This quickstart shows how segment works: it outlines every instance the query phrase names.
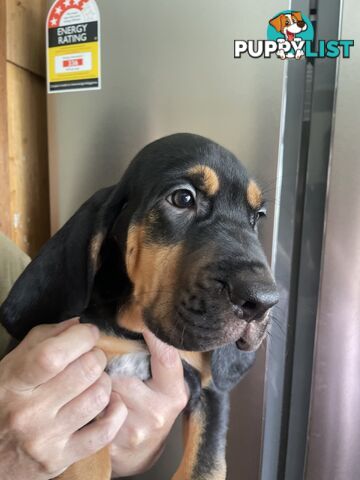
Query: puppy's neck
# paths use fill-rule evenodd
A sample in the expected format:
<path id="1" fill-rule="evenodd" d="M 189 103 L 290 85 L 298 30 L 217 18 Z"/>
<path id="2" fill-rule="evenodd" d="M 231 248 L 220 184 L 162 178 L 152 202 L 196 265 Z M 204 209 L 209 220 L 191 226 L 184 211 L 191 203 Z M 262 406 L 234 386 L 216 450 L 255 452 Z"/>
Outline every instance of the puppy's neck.
<path id="1" fill-rule="evenodd" d="M 121 306 L 119 310 L 116 318 L 116 322 L 119 327 L 135 333 L 141 333 L 145 330 L 145 325 L 143 319 L 143 312 L 141 306 L 132 299 L 131 298 L 128 302 Z"/>

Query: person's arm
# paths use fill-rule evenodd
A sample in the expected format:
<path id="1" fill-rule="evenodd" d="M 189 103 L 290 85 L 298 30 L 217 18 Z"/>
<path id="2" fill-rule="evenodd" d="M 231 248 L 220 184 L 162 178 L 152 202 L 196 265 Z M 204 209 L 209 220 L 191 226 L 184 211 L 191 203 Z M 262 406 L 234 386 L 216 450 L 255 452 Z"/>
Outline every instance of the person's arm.
<path id="1" fill-rule="evenodd" d="M 189 396 L 188 389 L 184 379 L 182 363 L 178 352 L 173 348 L 163 343 L 147 330 L 144 334 L 151 356 L 151 363 L 152 379 L 145 383 L 136 378 L 126 377 L 113 379 L 113 390 L 119 393 L 127 408 L 128 414 L 124 424 L 113 441 L 111 450 L 112 454 L 113 478 L 134 475 L 148 470 L 156 461 L 160 455 L 167 437 L 177 417 L 187 404 Z"/>
<path id="2" fill-rule="evenodd" d="M 112 442 L 127 415 L 127 410 L 119 395 L 111 392 L 111 380 L 104 370 L 106 363 L 105 353 L 95 347 L 99 334 L 97 327 L 84 324 L 79 324 L 77 318 L 57 325 L 44 325 L 34 328 L 20 344 L 0 362 L 0 476 L 2 480 L 47 480 L 58 475 L 73 463 L 92 454 Z M 89 424 L 101 411 L 105 412 L 100 418 Z"/>

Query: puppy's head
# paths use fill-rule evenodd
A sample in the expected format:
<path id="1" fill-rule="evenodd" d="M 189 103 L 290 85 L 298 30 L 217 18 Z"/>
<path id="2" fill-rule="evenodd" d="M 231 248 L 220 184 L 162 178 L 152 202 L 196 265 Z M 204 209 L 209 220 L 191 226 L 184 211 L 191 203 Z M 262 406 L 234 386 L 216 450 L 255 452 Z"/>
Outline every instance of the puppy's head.
<path id="1" fill-rule="evenodd" d="M 281 14 L 276 17 L 271 19 L 269 23 L 279 32 L 283 33 L 287 41 L 293 41 L 296 35 L 297 34 L 307 29 L 307 25 L 303 20 L 301 12 L 297 12 L 293 11 L 293 12 L 286 14 Z"/>
<path id="2" fill-rule="evenodd" d="M 53 323 L 79 314 L 100 324 L 108 314 L 110 325 L 137 331 L 143 322 L 161 339 L 181 349 L 206 351 L 235 342 L 241 350 L 256 350 L 265 336 L 268 309 L 277 302 L 278 296 L 268 264 L 258 238 L 257 223 L 265 213 L 264 201 L 260 189 L 233 154 L 206 138 L 189 134 L 176 134 L 159 140 L 147 146 L 136 156 L 118 185 L 96 193 L 44 247 L 38 256 L 19 279 L 1 310 L 2 322 L 14 337 L 21 338 L 37 323 Z"/>
<path id="3" fill-rule="evenodd" d="M 137 306 L 149 328 L 163 340 L 181 349 L 194 350 L 209 350 L 234 341 L 242 350 L 254 350 L 260 345 L 266 331 L 268 309 L 277 302 L 278 296 L 268 264 L 258 238 L 257 224 L 261 216 L 265 215 L 265 206 L 261 191 L 253 179 L 249 179 L 245 169 L 230 151 L 205 138 L 188 134 L 177 134 L 154 142 L 139 153 L 126 174 L 126 183 L 132 187 L 123 214 L 130 217 L 125 244 L 121 222 L 112 230 L 120 245 L 125 245 L 123 252 L 127 273 L 133 287 L 130 303 Z M 121 311 L 118 320 L 121 326 Z"/>

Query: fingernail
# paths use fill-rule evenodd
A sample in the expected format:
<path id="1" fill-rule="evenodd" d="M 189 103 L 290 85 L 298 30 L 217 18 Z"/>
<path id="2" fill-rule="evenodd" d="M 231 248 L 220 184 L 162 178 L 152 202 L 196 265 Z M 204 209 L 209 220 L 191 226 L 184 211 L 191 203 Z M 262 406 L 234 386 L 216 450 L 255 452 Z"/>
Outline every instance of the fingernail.
<path id="1" fill-rule="evenodd" d="M 100 334 L 98 327 L 92 324 L 89 324 L 90 328 L 97 340 Z"/>
<path id="2" fill-rule="evenodd" d="M 105 412 L 114 407 L 114 404 L 116 404 L 118 412 L 117 413 L 122 424 L 123 420 L 124 421 L 128 414 L 128 410 L 125 404 L 122 399 L 120 394 L 116 392 L 112 392 L 110 396 L 110 401 L 108 406 L 105 410 Z"/>
<path id="3" fill-rule="evenodd" d="M 60 322 L 64 325 L 70 324 L 74 324 L 79 323 L 79 317 L 73 317 L 75 318 L 71 318 L 66 320 L 62 322 Z"/>
<path id="4" fill-rule="evenodd" d="M 104 352 L 100 349 L 96 347 L 93 350 L 94 354 L 95 354 L 99 361 L 104 362 L 104 358 L 106 361 L 106 356 Z"/>
<path id="5" fill-rule="evenodd" d="M 121 403 L 119 407 L 119 415 L 124 419 L 127 417 L 128 413 L 128 409 L 121 399 Z M 113 392 L 111 395 L 112 400 L 115 401 L 119 401 L 119 395 Z"/>

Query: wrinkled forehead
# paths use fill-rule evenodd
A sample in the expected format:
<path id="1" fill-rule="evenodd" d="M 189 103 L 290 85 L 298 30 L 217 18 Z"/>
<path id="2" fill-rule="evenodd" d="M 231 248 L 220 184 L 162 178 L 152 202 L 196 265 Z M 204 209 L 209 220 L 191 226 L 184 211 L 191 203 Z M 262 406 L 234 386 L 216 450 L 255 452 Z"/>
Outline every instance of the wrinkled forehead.
<path id="1" fill-rule="evenodd" d="M 187 182 L 191 184 L 198 190 L 202 192 L 208 197 L 221 196 L 238 196 L 242 194 L 252 208 L 258 208 L 262 202 L 261 190 L 254 180 L 249 177 L 246 169 L 242 164 L 231 152 L 217 144 L 210 141 L 206 142 L 195 142 L 188 144 L 169 144 L 165 141 L 156 143 L 145 148 L 139 155 L 137 160 L 140 168 L 136 169 L 139 182 L 142 186 L 142 192 L 146 191 L 154 193 L 158 193 L 175 186 L 185 186 Z"/>
<path id="2" fill-rule="evenodd" d="M 198 190 L 208 197 L 243 197 L 251 208 L 256 209 L 262 205 L 263 201 L 263 197 L 261 189 L 254 179 L 250 178 L 245 168 L 237 159 L 219 155 L 207 158 L 195 159 L 185 164 L 182 169 L 177 169 L 166 173 L 166 177 L 173 180 L 178 179 L 179 182 L 185 180 L 189 182 Z"/>
<path id="3" fill-rule="evenodd" d="M 228 165 L 224 161 L 219 167 L 201 164 L 197 164 L 187 169 L 186 173 L 196 188 L 204 193 L 208 197 L 212 197 L 217 195 L 223 197 L 239 198 L 244 198 L 245 202 L 254 210 L 260 208 L 263 203 L 263 196 L 260 188 L 254 179 L 249 178 L 244 167 L 238 163 L 234 169 L 232 165 Z"/>

